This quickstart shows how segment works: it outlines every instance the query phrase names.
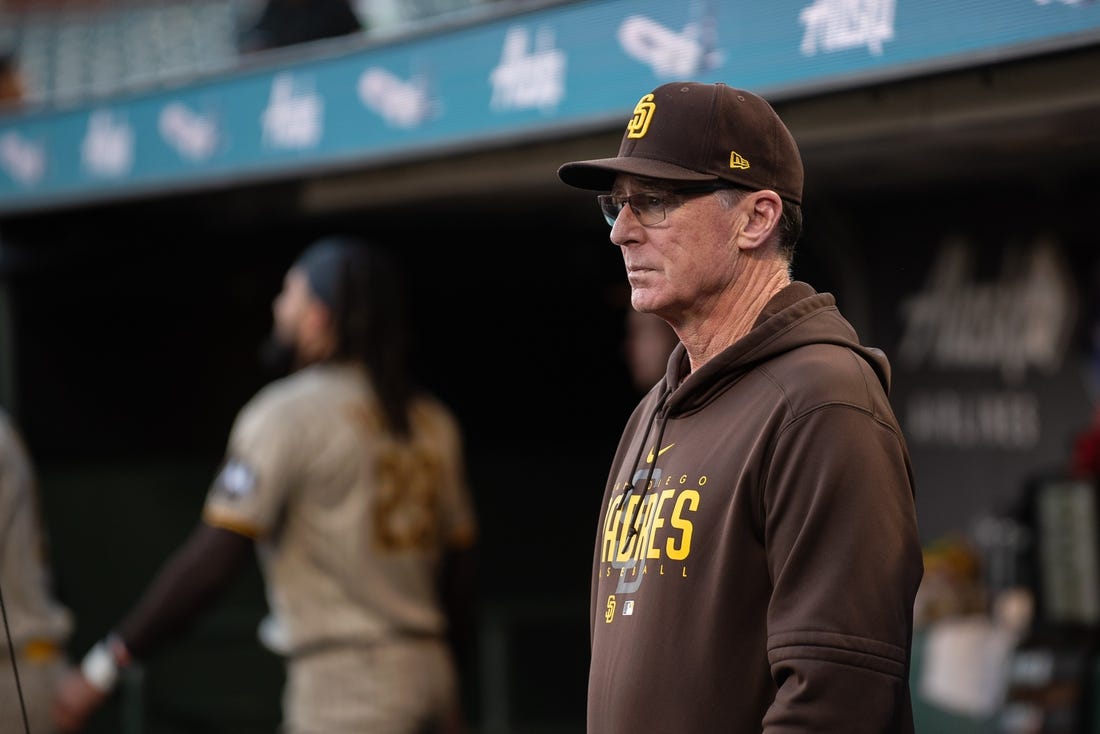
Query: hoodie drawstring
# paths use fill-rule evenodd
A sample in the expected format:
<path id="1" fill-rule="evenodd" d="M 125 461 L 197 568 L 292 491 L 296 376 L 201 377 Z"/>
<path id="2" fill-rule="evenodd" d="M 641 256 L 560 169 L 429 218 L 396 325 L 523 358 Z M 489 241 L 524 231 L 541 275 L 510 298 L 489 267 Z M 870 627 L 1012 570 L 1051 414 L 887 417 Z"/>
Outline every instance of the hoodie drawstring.
<path id="1" fill-rule="evenodd" d="M 665 403 L 671 392 L 665 383 L 659 396 L 657 404 L 650 416 L 644 435 L 633 464 L 633 468 L 629 476 L 633 477 L 636 473 L 640 464 L 642 456 L 648 444 L 648 438 L 658 415 L 662 412 Z M 640 532 L 637 523 L 640 509 L 649 490 L 657 459 L 655 447 L 653 460 L 649 465 L 641 494 L 629 521 L 630 530 L 626 537 L 628 542 Z M 626 488 L 620 500 L 620 508 L 624 508 L 631 492 L 636 488 L 632 482 L 627 484 Z M 656 447 L 660 446 L 668 420 L 661 420 L 656 443 Z"/>

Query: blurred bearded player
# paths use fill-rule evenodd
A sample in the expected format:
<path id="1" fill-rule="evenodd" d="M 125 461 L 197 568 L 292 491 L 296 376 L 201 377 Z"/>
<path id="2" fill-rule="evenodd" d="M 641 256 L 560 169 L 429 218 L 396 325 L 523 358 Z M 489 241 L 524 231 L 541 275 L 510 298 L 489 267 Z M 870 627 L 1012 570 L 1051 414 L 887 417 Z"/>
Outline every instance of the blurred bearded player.
<path id="1" fill-rule="evenodd" d="M 111 693 L 123 666 L 151 655 L 185 631 L 227 587 L 256 547 L 271 612 L 260 628 L 262 641 L 285 658 L 287 675 L 282 704 L 285 734 L 464 732 L 456 653 L 468 649 L 471 614 L 476 518 L 466 481 L 461 430 L 448 408 L 410 383 L 402 293 L 396 267 L 380 248 L 351 237 L 331 237 L 313 243 L 290 268 L 273 306 L 275 352 L 292 359 L 294 372 L 267 385 L 239 413 L 232 428 L 224 466 L 208 493 L 199 526 L 162 568 L 135 607 L 63 680 L 55 700 L 55 718 L 63 731 L 78 731 Z"/>

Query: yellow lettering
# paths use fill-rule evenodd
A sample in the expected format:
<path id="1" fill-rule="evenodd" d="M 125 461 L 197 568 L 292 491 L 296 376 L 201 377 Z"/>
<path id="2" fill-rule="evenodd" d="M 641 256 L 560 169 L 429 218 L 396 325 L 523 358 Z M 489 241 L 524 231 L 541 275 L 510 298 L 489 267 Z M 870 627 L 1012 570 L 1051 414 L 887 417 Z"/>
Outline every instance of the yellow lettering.
<path id="1" fill-rule="evenodd" d="M 645 499 L 645 503 L 640 513 L 641 514 L 640 521 L 641 525 L 636 544 L 634 558 L 637 560 L 643 560 L 648 554 L 648 549 L 653 537 L 654 508 L 658 498 L 653 494 L 648 494 Z"/>
<path id="2" fill-rule="evenodd" d="M 647 548 L 646 557 L 655 559 L 660 557 L 660 550 L 653 546 L 653 542 L 655 538 L 657 530 L 665 525 L 665 519 L 661 515 L 664 503 L 674 495 L 674 490 L 669 489 L 662 491 L 657 501 L 652 514 L 653 519 L 651 531 L 647 539 Z"/>
<path id="3" fill-rule="evenodd" d="M 618 536 L 615 557 L 617 561 L 622 562 L 630 559 L 633 555 L 633 550 L 637 541 L 637 536 L 631 536 L 628 519 L 633 516 L 633 509 L 639 501 L 638 495 L 632 495 L 627 503 L 627 507 L 623 508 L 619 516 L 616 520 L 622 522 L 618 526 Z"/>
<path id="4" fill-rule="evenodd" d="M 602 561 L 608 561 L 612 560 L 616 542 L 616 531 L 622 512 L 621 507 L 622 501 L 622 497 L 610 502 L 604 522 L 603 535 Z"/>
<path id="5" fill-rule="evenodd" d="M 700 488 L 706 486 L 707 482 L 707 477 L 708 476 L 704 475 L 699 479 L 698 483 Z"/>
<path id="6" fill-rule="evenodd" d="M 664 574 L 664 568 L 663 564 L 660 564 L 659 569 L 659 575 L 663 576 Z"/>
<path id="7" fill-rule="evenodd" d="M 687 475 L 685 475 L 687 474 L 681 475 L 679 482 L 681 485 L 686 484 L 687 480 Z"/>
<path id="8" fill-rule="evenodd" d="M 685 560 L 690 553 L 691 540 L 693 531 L 693 523 L 684 517 L 684 513 L 688 511 L 693 512 L 697 511 L 700 499 L 698 491 L 694 490 L 686 490 L 677 497 L 670 521 L 671 526 L 682 532 L 678 545 L 675 538 L 669 537 L 665 543 L 667 557 L 674 560 Z"/>
<path id="9" fill-rule="evenodd" d="M 686 566 L 682 568 L 682 577 L 684 578 L 688 577 L 687 576 Z"/>

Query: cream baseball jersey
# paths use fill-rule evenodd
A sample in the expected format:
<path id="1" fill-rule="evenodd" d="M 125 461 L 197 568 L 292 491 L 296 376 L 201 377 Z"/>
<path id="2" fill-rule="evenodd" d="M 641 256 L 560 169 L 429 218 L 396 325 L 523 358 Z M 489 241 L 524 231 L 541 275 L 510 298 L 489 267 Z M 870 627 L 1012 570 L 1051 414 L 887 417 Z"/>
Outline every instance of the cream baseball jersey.
<path id="1" fill-rule="evenodd" d="M 445 405 L 423 394 L 411 406 L 411 439 L 398 442 L 383 429 L 382 412 L 361 366 L 319 363 L 266 386 L 240 411 L 231 432 L 225 463 L 209 491 L 204 508 L 204 521 L 255 538 L 281 651 L 290 655 L 333 644 L 378 642 L 396 635 L 441 635 L 446 625 L 437 594 L 438 566 L 446 547 L 472 545 L 478 529 L 466 478 L 460 427 Z"/>
<path id="2" fill-rule="evenodd" d="M 33 640 L 47 641 L 62 647 L 73 629 L 72 613 L 53 597 L 53 579 L 48 563 L 46 538 L 39 507 L 35 476 L 29 455 L 19 434 L 5 413 L 0 412 L 0 578 L 12 641 L 17 648 Z"/>

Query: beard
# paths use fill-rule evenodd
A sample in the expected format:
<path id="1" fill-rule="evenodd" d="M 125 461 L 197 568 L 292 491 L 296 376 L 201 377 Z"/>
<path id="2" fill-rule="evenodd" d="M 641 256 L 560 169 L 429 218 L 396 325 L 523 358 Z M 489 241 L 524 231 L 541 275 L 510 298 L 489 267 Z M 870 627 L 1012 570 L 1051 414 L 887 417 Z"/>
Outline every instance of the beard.
<path id="1" fill-rule="evenodd" d="M 275 379 L 287 376 L 296 370 L 298 366 L 298 358 L 296 345 L 286 341 L 273 332 L 261 344 L 259 350 L 259 361 L 262 368 L 270 375 L 271 379 Z"/>

